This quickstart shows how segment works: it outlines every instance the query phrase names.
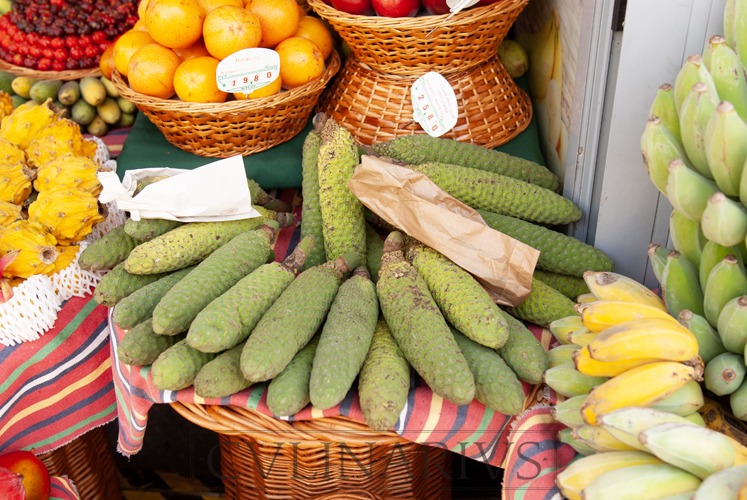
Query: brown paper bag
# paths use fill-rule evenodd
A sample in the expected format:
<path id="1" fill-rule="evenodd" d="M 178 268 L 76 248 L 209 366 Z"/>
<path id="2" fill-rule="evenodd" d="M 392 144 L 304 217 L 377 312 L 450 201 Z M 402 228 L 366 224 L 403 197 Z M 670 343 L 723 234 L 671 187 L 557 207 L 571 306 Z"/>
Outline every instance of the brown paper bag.
<path id="1" fill-rule="evenodd" d="M 348 183 L 348 187 L 362 203 L 382 218 L 423 243 L 437 250 L 474 275 L 490 293 L 494 301 L 507 306 L 516 306 L 525 300 L 531 289 L 533 271 L 539 256 L 540 251 L 488 227 L 478 212 L 454 198 L 441 189 L 423 174 L 404 167 L 397 166 L 365 154 Z"/>

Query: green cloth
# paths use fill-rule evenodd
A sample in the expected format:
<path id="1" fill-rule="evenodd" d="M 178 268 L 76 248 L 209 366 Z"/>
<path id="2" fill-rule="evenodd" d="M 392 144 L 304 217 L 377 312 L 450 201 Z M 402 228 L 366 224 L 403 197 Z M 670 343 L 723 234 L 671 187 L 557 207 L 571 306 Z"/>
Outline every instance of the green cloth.
<path id="1" fill-rule="evenodd" d="M 122 178 L 126 170 L 136 169 L 169 167 L 173 168 L 192 169 L 217 160 L 217 158 L 203 157 L 189 153 L 169 144 L 162 133 L 142 113 L 138 113 L 136 120 L 124 144 L 121 154 L 117 157 L 118 175 Z M 302 183 L 302 148 L 305 137 L 312 128 L 310 119 L 305 129 L 291 140 L 265 151 L 247 156 L 243 158 L 247 177 L 256 180 L 264 189 L 299 188 Z M 536 123 L 534 115 L 529 126 L 513 140 L 495 149 L 503 152 L 537 162 L 541 165 L 545 164 L 540 151 Z M 520 87 L 528 89 L 526 78 L 522 77 L 517 82 Z"/>

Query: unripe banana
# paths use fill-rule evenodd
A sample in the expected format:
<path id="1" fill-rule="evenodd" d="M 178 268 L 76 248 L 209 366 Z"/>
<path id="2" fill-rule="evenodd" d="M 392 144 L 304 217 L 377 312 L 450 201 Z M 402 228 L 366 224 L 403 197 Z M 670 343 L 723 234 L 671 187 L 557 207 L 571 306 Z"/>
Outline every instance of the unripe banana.
<path id="1" fill-rule="evenodd" d="M 704 397 L 700 384 L 694 381 L 687 383 L 673 394 L 667 398 L 649 407 L 651 408 L 683 417 L 686 417 L 698 411 L 704 404 Z"/>
<path id="2" fill-rule="evenodd" d="M 717 107 L 715 112 L 709 119 L 704 143 L 707 161 L 714 179 L 722 192 L 728 196 L 738 197 L 742 171 L 747 155 L 747 125 L 739 116 L 731 103 L 727 101 L 721 101 Z"/>
<path id="3" fill-rule="evenodd" d="M 701 229 L 707 239 L 728 247 L 736 245 L 745 240 L 747 233 L 747 208 L 740 203 L 727 198 L 723 192 L 715 193 L 708 199 L 708 203 L 701 219 Z"/>
<path id="4" fill-rule="evenodd" d="M 606 382 L 608 378 L 600 377 L 592 377 L 581 373 L 576 370 L 573 362 L 568 362 L 546 370 L 543 375 L 543 382 L 558 393 L 566 397 L 571 397 L 588 394 L 591 389 Z"/>
<path id="5" fill-rule="evenodd" d="M 658 308 L 653 307 L 643 304 L 628 302 L 616 301 L 599 301 L 589 305 L 583 309 L 581 317 L 584 325 L 591 331 L 597 333 L 601 333 L 607 329 L 622 323 L 636 319 L 655 318 L 671 321 L 676 321 L 671 315 Z"/>
<path id="6" fill-rule="evenodd" d="M 704 290 L 704 304 L 705 316 L 708 321 L 713 327 L 717 327 L 718 322 L 718 318 L 724 306 L 732 299 L 743 295 L 747 295 L 747 277 L 741 268 L 738 259 L 732 255 L 727 255 L 721 262 L 715 265 L 709 274 L 707 284 Z"/>
<path id="7" fill-rule="evenodd" d="M 569 316 L 554 321 L 550 323 L 549 328 L 551 332 L 557 341 L 564 345 L 569 344 L 567 337 L 570 333 L 584 326 L 580 316 Z"/>
<path id="8" fill-rule="evenodd" d="M 562 495 L 570 500 L 579 500 L 584 489 L 596 479 L 607 472 L 632 466 L 652 464 L 662 464 L 663 462 L 649 453 L 638 451 L 622 451 L 618 452 L 601 453 L 576 460 L 556 476 L 556 483 Z"/>
<path id="9" fill-rule="evenodd" d="M 723 435 L 713 430 L 692 424 L 670 423 L 663 423 L 648 429 L 639 434 L 639 441 L 653 454 L 665 462 L 680 468 L 702 479 L 716 472 L 733 466 L 735 461 L 735 452 L 729 440 Z"/>
<path id="10" fill-rule="evenodd" d="M 666 307 L 661 299 L 650 290 L 643 285 L 629 278 L 619 274 L 608 272 L 596 272 L 586 271 L 583 277 L 589 287 L 592 294 L 599 300 L 605 300 L 620 301 L 640 303 L 661 309 L 662 311 L 667 312 Z"/>
<path id="11" fill-rule="evenodd" d="M 613 362 L 602 362 L 592 359 L 589 354 L 588 345 L 576 351 L 572 355 L 572 359 L 578 371 L 589 376 L 604 377 L 614 377 L 639 366 L 650 363 L 664 361 L 660 359 L 642 359 L 634 358 Z"/>
<path id="12" fill-rule="evenodd" d="M 718 41 L 719 38 L 723 39 L 724 38 L 718 35 L 713 35 L 708 41 L 705 47 L 701 56 L 703 64 L 710 73 L 711 69 L 711 61 L 714 48 L 714 43 Z"/>
<path id="13" fill-rule="evenodd" d="M 707 241 L 702 251 L 699 269 L 699 277 L 701 288 L 705 291 L 709 275 L 714 266 L 720 262 L 729 254 L 736 256 L 741 268 L 744 270 L 743 258 L 737 246 L 727 247 L 712 241 Z"/>
<path id="14" fill-rule="evenodd" d="M 579 295 L 576 299 L 577 303 L 580 304 L 590 304 L 595 302 L 599 300 L 593 293 L 587 293 L 589 294 L 585 294 Z"/>
<path id="15" fill-rule="evenodd" d="M 592 455 L 596 453 L 596 451 L 592 449 L 587 445 L 576 440 L 572 436 L 572 428 L 565 428 L 558 432 L 558 441 L 569 445 L 577 452 L 581 455 L 586 456 Z"/>
<path id="16" fill-rule="evenodd" d="M 700 55 L 695 54 L 688 57 L 685 63 L 678 73 L 674 84 L 675 102 L 679 115 L 681 112 L 681 108 L 684 101 L 690 92 L 694 84 L 701 82 L 706 85 L 710 94 L 717 103 L 720 100 L 715 85 L 711 76 L 704 64 Z"/>
<path id="17" fill-rule="evenodd" d="M 589 344 L 598 334 L 589 331 L 586 327 L 582 327 L 582 328 L 570 333 L 568 336 L 568 340 L 572 343 L 583 347 Z"/>
<path id="18" fill-rule="evenodd" d="M 586 425 L 572 430 L 572 436 L 577 440 L 587 445 L 596 451 L 602 453 L 618 451 L 636 451 L 637 449 L 626 444 L 619 440 L 602 427 Z"/>
<path id="19" fill-rule="evenodd" d="M 721 396 L 730 394 L 737 390 L 743 382 L 747 368 L 745 367 L 743 355 L 727 352 L 713 358 L 706 366 L 704 376 L 706 388 L 715 394 Z"/>
<path id="20" fill-rule="evenodd" d="M 699 223 L 685 217 L 675 210 L 673 210 L 670 216 L 670 237 L 675 249 L 697 268 L 699 264 L 703 248 L 708 241 L 702 231 Z"/>
<path id="21" fill-rule="evenodd" d="M 672 316 L 678 317 L 681 311 L 690 310 L 699 315 L 704 314 L 703 305 L 704 296 L 699 283 L 698 270 L 692 263 L 674 249 L 668 256 L 668 261 L 663 274 L 663 292 L 667 308 Z"/>
<path id="22" fill-rule="evenodd" d="M 617 469 L 606 473 L 599 477 L 583 490 L 581 496 L 582 500 L 619 500 L 642 499 L 661 499 L 671 496 L 695 491 L 701 483 L 699 478 L 679 468 L 666 464 L 647 464 Z"/>
<path id="23" fill-rule="evenodd" d="M 720 190 L 715 182 L 685 165 L 680 158 L 674 158 L 668 166 L 667 196 L 676 212 L 696 223 L 700 221 L 707 204 L 708 198 Z"/>
<path id="24" fill-rule="evenodd" d="M 651 406 L 669 397 L 689 381 L 702 379 L 703 371 L 702 365 L 690 366 L 675 362 L 661 362 L 647 364 L 630 370 L 609 380 L 596 388 L 592 391 L 582 407 L 582 417 L 587 424 L 596 425 L 598 416 L 616 409 L 628 406 Z"/>
<path id="25" fill-rule="evenodd" d="M 693 413 L 684 417 L 683 418 L 693 424 L 698 425 L 702 427 L 706 427 L 706 425 L 704 419 L 697 411 Z"/>
<path id="26" fill-rule="evenodd" d="M 689 360 L 697 356 L 698 350 L 697 340 L 691 332 L 675 321 L 658 318 L 645 318 L 628 321 L 607 329 L 592 340 L 588 347 L 591 357 L 597 361 L 612 362 L 646 358 L 673 361 L 684 361 Z"/>
<path id="27" fill-rule="evenodd" d="M 724 12 L 724 36 L 729 44 L 740 57 L 743 65 L 747 65 L 747 3 L 743 0 L 727 0 Z"/>
<path id="28" fill-rule="evenodd" d="M 652 244 L 649 245 L 648 254 L 654 274 L 658 282 L 661 284 L 663 270 L 666 264 L 666 257 L 671 250 L 658 244 Z"/>
<path id="29" fill-rule="evenodd" d="M 641 139 L 641 150 L 645 167 L 652 181 L 659 191 L 665 195 L 667 194 L 668 165 L 675 158 L 682 158 L 684 162 L 687 157 L 684 148 L 676 136 L 664 126 L 658 116 L 652 116 L 648 121 Z M 685 163 L 689 165 L 689 161 Z"/>
<path id="30" fill-rule="evenodd" d="M 580 346 L 573 344 L 568 344 L 555 347 L 547 351 L 549 362 L 549 367 L 551 368 L 570 361 L 573 361 L 572 355 L 576 350 L 580 349 Z"/>
<path id="31" fill-rule="evenodd" d="M 718 102 L 709 92 L 706 85 L 700 82 L 693 85 L 680 110 L 680 121 L 681 141 L 689 159 L 697 171 L 706 178 L 712 180 L 713 178 L 708 165 L 705 150 L 705 134 L 709 118 L 714 112 Z"/>
<path id="32" fill-rule="evenodd" d="M 598 425 L 605 429 L 616 438 L 627 445 L 637 449 L 646 451 L 645 446 L 641 444 L 637 436 L 642 432 L 657 425 L 664 423 L 688 423 L 683 417 L 662 411 L 650 408 L 638 407 L 624 407 L 600 416 L 598 421 Z"/>
<path id="33" fill-rule="evenodd" d="M 747 81 L 745 81 L 744 69 L 739 57 L 726 42 L 724 38 L 717 35 L 711 38 L 709 42 L 711 47 L 710 60 L 707 67 L 712 77 L 720 99 L 731 103 L 743 121 L 747 121 Z"/>
<path id="34" fill-rule="evenodd" d="M 735 500 L 741 483 L 747 478 L 747 465 L 737 465 L 717 472 L 704 479 L 697 491 L 692 497 L 692 500 Z"/>
<path id="35" fill-rule="evenodd" d="M 742 296 L 731 299 L 726 304 L 719 315 L 717 329 L 725 348 L 732 353 L 738 353 L 743 356 L 747 345 L 747 296 Z"/>
<path id="36" fill-rule="evenodd" d="M 550 413 L 553 418 L 559 422 L 572 428 L 579 427 L 585 425 L 581 417 L 580 409 L 587 396 L 585 395 L 581 395 L 566 399 L 565 401 L 550 408 Z"/>
<path id="37" fill-rule="evenodd" d="M 738 419 L 743 421 L 747 420 L 747 382 L 743 381 L 737 390 L 730 394 L 730 405 L 733 415 Z"/>
<path id="38" fill-rule="evenodd" d="M 718 333 L 714 330 L 703 316 L 697 315 L 688 310 L 682 310 L 679 315 L 679 321 L 684 326 L 694 335 L 698 342 L 698 354 L 705 364 L 709 362 L 715 357 L 727 351 L 726 350 Z"/>
<path id="39" fill-rule="evenodd" d="M 655 116 L 659 117 L 664 125 L 681 141 L 680 126 L 677 108 L 675 105 L 673 87 L 668 83 L 664 83 L 659 88 L 656 95 L 649 112 L 649 116 Z"/>

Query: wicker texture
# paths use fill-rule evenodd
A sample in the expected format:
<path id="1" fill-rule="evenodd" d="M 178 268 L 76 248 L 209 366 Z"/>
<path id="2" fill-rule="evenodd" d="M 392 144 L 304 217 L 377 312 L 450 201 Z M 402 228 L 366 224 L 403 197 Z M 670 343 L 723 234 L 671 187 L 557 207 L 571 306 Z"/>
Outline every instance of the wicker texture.
<path id="1" fill-rule="evenodd" d="M 67 70 L 58 72 L 54 71 L 39 71 L 24 67 L 14 65 L 0 59 L 0 69 L 18 76 L 22 76 L 34 78 L 38 80 L 48 80 L 52 79 L 65 81 L 78 80 L 88 76 L 97 77 L 103 76 L 98 66 L 93 68 L 77 70 Z"/>
<path id="2" fill-rule="evenodd" d="M 187 419 L 200 426 L 218 432 L 221 446 L 221 472 L 226 489 L 226 500 L 283 499 L 312 498 L 316 496 L 360 490 L 385 497 L 400 497 L 416 499 L 449 499 L 451 494 L 450 478 L 442 473 L 450 474 L 451 452 L 410 442 L 392 432 L 373 432 L 364 424 L 342 417 L 333 417 L 296 422 L 278 420 L 255 411 L 233 406 L 212 406 L 172 403 L 172 407 Z"/>
<path id="3" fill-rule="evenodd" d="M 309 4 L 319 16 L 328 21 L 348 44 L 357 59 L 375 69 L 394 74 L 413 75 L 436 71 L 443 74 L 459 72 L 479 64 L 495 54 L 498 47 L 510 28 L 529 0 L 499 0 L 490 5 L 463 10 L 449 18 L 449 14 L 430 16 L 399 18 L 354 15 L 339 11 L 320 0 L 308 0 Z"/>
<path id="4" fill-rule="evenodd" d="M 81 500 L 109 500 L 122 498 L 121 490 L 114 460 L 105 429 L 99 426 L 64 446 L 39 457 L 52 476 L 67 476 L 71 479 L 77 490 Z"/>
<path id="5" fill-rule="evenodd" d="M 335 80 L 319 101 L 319 109 L 344 126 L 360 142 L 367 145 L 390 140 L 399 136 L 426 133 L 414 119 L 410 89 L 418 77 L 395 76 L 377 71 L 349 57 Z M 504 68 L 498 55 L 485 62 L 461 73 L 444 75 L 456 93 L 459 114 L 456 125 L 442 136 L 491 148 L 508 142 L 528 126 L 532 115 L 531 101 L 524 91 L 518 88 Z"/>
<path id="6" fill-rule="evenodd" d="M 134 103 L 161 131 L 171 144 L 181 149 L 201 156 L 225 158 L 239 154 L 244 156 L 262 151 L 289 140 L 303 130 L 325 86 L 338 70 L 340 65 L 339 55 L 333 51 L 320 78 L 301 86 L 269 97 L 216 103 L 194 103 L 171 99 L 161 99 L 148 96 L 133 91 L 115 70 L 112 76 L 112 81 L 122 97 Z"/>
<path id="7" fill-rule="evenodd" d="M 307 499 L 308 500 L 394 500 L 392 499 L 385 499 L 375 494 L 364 491 L 352 490 L 344 493 L 334 493 Z"/>

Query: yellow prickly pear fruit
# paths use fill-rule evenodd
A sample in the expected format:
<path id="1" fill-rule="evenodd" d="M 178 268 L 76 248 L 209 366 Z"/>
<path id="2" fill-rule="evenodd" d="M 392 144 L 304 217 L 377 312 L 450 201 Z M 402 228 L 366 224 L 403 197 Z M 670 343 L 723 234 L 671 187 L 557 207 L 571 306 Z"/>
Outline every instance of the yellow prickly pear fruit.
<path id="1" fill-rule="evenodd" d="M 33 222 L 39 222 L 55 236 L 60 244 L 65 245 L 81 241 L 91 232 L 93 225 L 103 221 L 103 217 L 99 214 L 97 200 L 93 195 L 81 189 L 62 186 L 58 186 L 52 189 L 41 192 L 36 201 L 29 206 L 29 220 Z"/>
<path id="2" fill-rule="evenodd" d="M 0 119 L 1 119 L 8 115 L 12 114 L 14 108 L 12 98 L 7 92 L 0 91 Z"/>
<path id="3" fill-rule="evenodd" d="M 27 161 L 25 153 L 14 144 L 0 137 L 0 163 L 7 164 L 26 163 Z"/>
<path id="4" fill-rule="evenodd" d="M 33 183 L 36 190 L 42 192 L 61 186 L 74 187 L 88 192 L 97 197 L 102 187 L 96 176 L 100 166 L 87 158 L 67 154 L 54 159 L 45 164 L 37 170 L 37 176 Z"/>
<path id="5" fill-rule="evenodd" d="M 3 118 L 0 127 L 0 136 L 15 144 L 24 151 L 37 132 L 59 118 L 51 108 L 53 100 L 49 99 L 43 105 L 29 104 L 25 104 L 20 106 L 10 115 Z"/>
<path id="6" fill-rule="evenodd" d="M 61 119 L 53 122 L 38 131 L 28 145 L 26 149 L 26 153 L 29 163 L 37 168 L 40 168 L 50 161 L 60 156 L 67 154 L 71 154 L 77 156 L 86 156 L 83 147 L 86 142 L 81 133 L 79 125 L 71 120 Z"/>
<path id="7" fill-rule="evenodd" d="M 58 256 L 58 252 L 55 247 L 57 241 L 55 237 L 46 231 L 41 224 L 22 220 L 13 223 L 0 231 L 0 256 L 15 250 L 21 251 L 13 262 L 6 267 L 3 272 L 3 277 L 27 278 L 36 274 L 46 273 L 55 267 L 54 263 Z"/>
<path id="8" fill-rule="evenodd" d="M 0 228 L 9 225 L 17 220 L 21 219 L 21 215 L 20 212 L 23 206 L 1 201 L 0 202 Z"/>
<path id="9" fill-rule="evenodd" d="M 50 276 L 59 272 L 65 269 L 73 263 L 80 249 L 79 245 L 73 245 L 67 246 L 59 245 L 55 247 L 59 254 L 54 263 L 53 268 L 45 273 L 46 275 Z"/>
<path id="10" fill-rule="evenodd" d="M 31 171 L 22 163 L 14 164 L 0 164 L 0 201 L 3 201 L 19 205 L 23 203 L 30 194 L 33 175 Z"/>

